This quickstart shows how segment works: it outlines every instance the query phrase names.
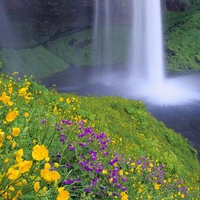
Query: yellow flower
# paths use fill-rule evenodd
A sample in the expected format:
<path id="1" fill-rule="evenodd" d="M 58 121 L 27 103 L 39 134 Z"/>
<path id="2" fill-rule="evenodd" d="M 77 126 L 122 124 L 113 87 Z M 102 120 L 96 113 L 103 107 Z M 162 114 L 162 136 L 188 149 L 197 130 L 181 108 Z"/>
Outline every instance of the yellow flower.
<path id="1" fill-rule="evenodd" d="M 171 178 L 168 178 L 168 181 L 169 183 L 173 181 L 172 180 Z"/>
<path id="2" fill-rule="evenodd" d="M 134 172 L 134 168 L 132 168 L 131 167 L 130 172 Z"/>
<path id="3" fill-rule="evenodd" d="M 12 180 L 16 180 L 20 175 L 19 171 L 12 167 L 10 167 L 7 172 L 7 175 L 8 179 Z"/>
<path id="4" fill-rule="evenodd" d="M 16 137 L 18 136 L 20 132 L 20 128 L 16 127 L 13 127 L 12 130 L 12 134 L 15 138 Z"/>
<path id="5" fill-rule="evenodd" d="M 181 198 L 184 198 L 186 196 L 183 194 L 181 194 Z"/>
<path id="6" fill-rule="evenodd" d="M 60 102 L 63 102 L 64 100 L 61 96 L 59 99 Z"/>
<path id="7" fill-rule="evenodd" d="M 33 159 L 38 161 L 42 160 L 46 158 L 48 158 L 49 153 L 48 152 L 48 151 L 44 145 L 35 145 L 33 148 L 32 155 Z"/>
<path id="8" fill-rule="evenodd" d="M 119 173 L 122 177 L 123 175 L 123 170 L 120 170 Z"/>
<path id="9" fill-rule="evenodd" d="M 34 184 L 34 188 L 35 192 L 38 192 L 40 188 L 40 182 L 35 182 Z"/>
<path id="10" fill-rule="evenodd" d="M 107 174 L 108 173 L 107 170 L 103 169 L 105 170 L 102 170 L 103 175 L 104 174 Z"/>
<path id="11" fill-rule="evenodd" d="M 67 105 L 68 104 L 70 103 L 70 99 L 68 97 L 66 100 Z"/>
<path id="12" fill-rule="evenodd" d="M 155 189 L 158 190 L 160 189 L 160 185 L 156 183 L 154 186 Z"/>
<path id="13" fill-rule="evenodd" d="M 22 158 L 24 151 L 23 153 L 23 149 L 19 149 L 15 154 L 16 154 L 16 161 L 18 162 L 20 162 L 24 159 Z"/>
<path id="14" fill-rule="evenodd" d="M 13 106 L 13 102 L 11 101 L 9 101 L 8 104 L 8 106 L 12 107 Z"/>
<path id="15" fill-rule="evenodd" d="M 148 165 L 152 168 L 154 165 L 151 163 Z"/>
<path id="16" fill-rule="evenodd" d="M 147 197 L 148 199 L 152 199 L 152 198 L 149 194 Z"/>
<path id="17" fill-rule="evenodd" d="M 3 133 L 2 129 L 0 129 L 0 147 L 1 149 L 4 139 L 4 131 Z"/>
<path id="18" fill-rule="evenodd" d="M 48 163 L 46 163 L 44 167 L 45 168 L 41 170 L 40 173 L 42 178 L 48 182 L 57 181 L 59 178 L 60 180 L 60 174 L 56 171 L 50 171 L 50 167 L 52 166 Z"/>
<path id="19" fill-rule="evenodd" d="M 18 94 L 19 92 L 19 96 L 26 96 L 27 95 L 27 91 L 29 89 L 26 87 L 19 89 Z"/>
<path id="20" fill-rule="evenodd" d="M 12 147 L 15 148 L 17 144 L 14 140 L 12 143 Z"/>
<path id="21" fill-rule="evenodd" d="M 141 193 L 143 190 L 144 189 L 139 188 L 138 192 Z"/>
<path id="22" fill-rule="evenodd" d="M 54 165 L 54 167 L 58 168 L 59 167 L 59 163 L 55 162 Z"/>
<path id="23" fill-rule="evenodd" d="M 6 117 L 6 121 L 9 122 L 15 121 L 14 120 L 18 114 L 18 112 L 16 111 L 12 111 L 8 113 Z"/>
<path id="24" fill-rule="evenodd" d="M 12 140 L 12 136 L 10 135 L 9 134 L 6 138 L 11 141 Z"/>
<path id="25" fill-rule="evenodd" d="M 30 114 L 27 112 L 25 112 L 24 115 L 25 117 L 29 117 Z"/>
<path id="26" fill-rule="evenodd" d="M 6 104 L 10 101 L 10 97 L 8 96 L 7 95 L 4 91 L 0 97 L 0 101 L 1 101 L 5 104 Z"/>
<path id="27" fill-rule="evenodd" d="M 42 188 L 43 193 L 46 193 L 47 189 L 47 187 L 46 186 Z"/>
<path id="28" fill-rule="evenodd" d="M 32 161 L 22 161 L 18 163 L 18 165 L 20 173 L 24 173 L 30 170 L 31 167 L 33 163 Z"/>
<path id="29" fill-rule="evenodd" d="M 8 88 L 8 93 L 11 94 L 13 90 L 13 88 L 11 87 Z"/>
<path id="30" fill-rule="evenodd" d="M 59 193 L 56 199 L 57 200 L 68 200 L 70 198 L 70 194 L 69 193 L 67 190 L 64 190 L 64 187 L 60 187 L 59 189 L 58 187 L 58 191 Z"/>
<path id="31" fill-rule="evenodd" d="M 120 194 L 121 198 L 121 200 L 128 200 L 128 196 L 125 192 L 121 192 Z"/>
<path id="32" fill-rule="evenodd" d="M 5 158 L 7 159 L 4 159 L 4 163 L 8 163 L 10 159 L 9 158 Z"/>

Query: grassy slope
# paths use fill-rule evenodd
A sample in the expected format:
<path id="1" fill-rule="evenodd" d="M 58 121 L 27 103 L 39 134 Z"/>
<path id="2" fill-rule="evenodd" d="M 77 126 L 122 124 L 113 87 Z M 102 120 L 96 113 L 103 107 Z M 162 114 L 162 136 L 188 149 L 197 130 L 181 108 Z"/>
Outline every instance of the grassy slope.
<path id="1" fill-rule="evenodd" d="M 40 143 L 45 139 L 45 144 L 47 147 L 55 130 L 55 123 L 59 122 L 62 119 L 75 119 L 77 115 L 83 119 L 87 119 L 87 126 L 90 125 L 97 133 L 104 131 L 110 135 L 112 145 L 111 148 L 123 154 L 127 157 L 131 157 L 134 159 L 138 159 L 143 156 L 160 161 L 166 166 L 168 177 L 178 176 L 186 180 L 195 187 L 199 187 L 200 168 L 196 152 L 180 134 L 178 134 L 171 130 L 166 128 L 162 122 L 159 122 L 148 113 L 143 103 L 139 101 L 129 100 L 118 97 L 83 97 L 72 94 L 60 94 L 54 91 L 49 91 L 44 87 L 32 82 L 29 87 L 30 91 L 34 98 L 28 104 L 20 99 L 17 92 L 13 92 L 12 97 L 13 101 L 15 97 L 14 105 L 19 111 L 19 115 L 14 122 L 14 126 L 21 126 L 22 132 L 19 140 L 20 145 L 24 143 L 24 151 L 26 152 L 30 151 L 29 146 L 26 145 L 28 141 L 31 145 L 36 139 Z M 0 87 L 0 95 L 6 89 L 9 82 L 4 78 L 0 77 L 1 84 Z M 4 130 L 6 134 L 10 132 L 11 126 L 3 123 L 4 118 L 3 116 L 0 120 L 2 130 Z M 51 147 L 51 155 L 55 155 L 58 149 L 59 141 L 54 141 Z M 64 102 L 59 101 L 61 97 L 65 99 L 75 99 L 74 104 L 76 105 L 68 105 Z M 29 120 L 24 120 L 23 112 L 30 112 Z M 11 84 L 16 88 L 24 87 L 23 81 L 21 85 L 15 83 Z M 46 126 L 41 126 L 41 121 L 44 117 L 46 121 Z M 1 109 L 1 115 L 5 116 L 8 111 Z M 77 135 L 73 135 L 70 137 L 77 137 Z"/>
<path id="2" fill-rule="evenodd" d="M 45 46 L 47 49 L 60 58 L 64 60 L 68 63 L 78 66 L 86 66 L 107 64 L 109 63 L 104 63 L 105 50 L 104 49 L 106 45 L 104 35 L 105 35 L 105 31 L 102 26 L 98 31 L 98 36 L 96 40 L 93 40 L 93 33 L 92 29 L 82 30 L 84 31 L 79 32 L 48 42 Z M 127 62 L 128 48 L 128 42 L 129 44 L 128 35 L 130 31 L 129 26 L 116 26 L 112 25 L 110 29 L 112 37 L 109 38 L 110 46 L 113 46 L 110 50 L 109 54 L 111 58 L 110 62 L 113 64 Z M 98 59 L 93 60 L 93 57 L 95 54 L 98 55 Z"/>
<path id="3" fill-rule="evenodd" d="M 36 46 L 38 47 L 23 49 L 18 50 L 12 49 L 4 49 L 0 50 L 0 59 L 3 63 L 3 68 L 5 73 L 9 73 L 14 71 L 18 71 L 20 74 L 33 75 L 36 77 L 44 77 L 49 76 L 57 72 L 59 72 L 67 68 L 68 66 L 69 65 L 55 55 L 53 54 L 42 46 Z"/>
<path id="4" fill-rule="evenodd" d="M 189 11 L 181 13 L 175 12 L 167 12 L 165 15 L 165 20 L 164 27 L 166 44 L 167 52 L 167 61 L 168 69 L 172 71 L 178 72 L 182 72 L 199 71 L 200 69 L 200 26 L 199 22 L 200 20 L 200 7 L 198 3 L 197 5 L 193 5 Z"/>
<path id="5" fill-rule="evenodd" d="M 114 148 L 118 149 L 126 155 L 129 156 L 141 156 L 149 154 L 155 159 L 156 158 L 166 164 L 169 171 L 177 172 L 183 175 L 184 174 L 191 173 L 190 175 L 197 172 L 198 167 L 198 161 L 193 162 L 196 158 L 196 151 L 188 145 L 187 141 L 180 135 L 175 133 L 171 130 L 167 129 L 162 122 L 159 122 L 148 113 L 143 103 L 132 100 L 128 100 L 118 97 L 80 97 L 83 110 L 79 113 L 83 116 L 98 124 L 98 129 L 102 129 L 111 134 L 115 141 Z M 123 143 L 119 143 L 119 138 L 123 138 Z M 188 163 L 194 163 L 191 165 Z"/>

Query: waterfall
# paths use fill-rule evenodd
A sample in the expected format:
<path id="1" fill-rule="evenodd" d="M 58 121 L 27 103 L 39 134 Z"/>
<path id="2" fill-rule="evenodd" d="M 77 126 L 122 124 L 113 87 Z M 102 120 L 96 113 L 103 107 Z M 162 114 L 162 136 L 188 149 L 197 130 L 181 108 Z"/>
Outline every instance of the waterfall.
<path id="1" fill-rule="evenodd" d="M 165 66 L 164 61 L 164 57 L 162 25 L 161 0 L 133 0 L 132 25 L 131 41 L 131 45 L 129 55 L 129 62 L 128 77 L 127 90 L 137 99 L 141 99 L 148 102 L 159 105 L 178 105 L 188 103 L 195 101 L 200 99 L 200 95 L 198 91 L 196 91 L 195 86 L 190 83 L 185 77 L 167 78 L 166 79 L 164 71 Z"/>
<path id="2" fill-rule="evenodd" d="M 93 65 L 106 65 L 110 63 L 110 49 L 111 51 L 110 43 L 110 39 L 111 35 L 110 30 L 110 0 L 95 0 L 94 3 L 94 12 L 93 31 L 93 49 L 92 53 L 93 55 L 92 57 L 93 61 Z M 103 68 L 103 69 L 107 70 L 104 68 Z"/>
<path id="3" fill-rule="evenodd" d="M 131 76 L 134 80 L 141 81 L 149 82 L 152 84 L 157 84 L 163 82 L 164 78 L 164 64 L 163 49 L 162 26 L 162 21 L 160 0 L 155 0 L 151 1 L 147 0 L 133 0 L 133 4 L 132 27 L 132 32 L 130 56 L 130 72 Z"/>

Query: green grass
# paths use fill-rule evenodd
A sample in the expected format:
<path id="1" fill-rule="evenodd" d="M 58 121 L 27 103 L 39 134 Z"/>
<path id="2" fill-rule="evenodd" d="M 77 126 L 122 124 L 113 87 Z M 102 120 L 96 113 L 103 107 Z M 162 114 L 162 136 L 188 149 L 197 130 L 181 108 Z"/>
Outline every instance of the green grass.
<path id="1" fill-rule="evenodd" d="M 18 71 L 21 75 L 34 75 L 34 77 L 40 78 L 49 76 L 56 73 L 64 70 L 68 68 L 69 65 L 55 55 L 53 54 L 42 46 L 36 46 L 38 47 L 17 50 L 9 48 L 1 49 L 0 54 L 0 58 L 3 63 L 3 71 L 6 73 L 10 73 L 14 71 Z"/>
<path id="2" fill-rule="evenodd" d="M 8 197 L 17 195 L 17 191 L 21 191 L 22 194 L 21 199 L 55 199 L 58 194 L 58 190 L 62 185 L 70 194 L 70 199 L 100 199 L 103 197 L 109 199 L 115 199 L 113 195 L 117 193 L 120 199 L 127 199 L 127 195 L 132 199 L 182 199 L 183 197 L 191 199 L 198 199 L 200 192 L 199 180 L 200 168 L 197 158 L 197 153 L 182 136 L 169 129 L 167 129 L 163 123 L 158 121 L 148 113 L 145 106 L 141 101 L 129 100 L 118 97 L 83 97 L 72 94 L 60 94 L 53 90 L 49 90 L 33 81 L 28 78 L 15 80 L 11 77 L 1 75 L 0 80 L 0 122 L 1 126 L 0 135 L 0 165 L 2 166 L 0 170 L 0 199 L 5 199 Z M 89 162 L 91 155 L 87 152 L 90 150 L 97 152 L 98 158 L 95 162 L 99 165 L 101 163 L 104 169 L 101 173 L 91 172 L 82 169 L 79 164 L 80 160 Z M 33 149 L 36 144 L 45 146 L 50 154 L 48 159 L 44 152 L 44 158 L 40 161 L 35 160 L 32 155 Z M 100 142 L 93 136 L 97 134 L 101 134 L 105 132 L 104 140 L 110 138 L 106 150 L 109 156 L 104 156 L 99 148 Z M 94 131 L 92 136 L 91 134 L 81 137 L 76 137 L 81 133 L 79 125 L 84 119 L 84 125 L 81 129 L 86 130 L 85 128 L 90 127 Z M 120 170 L 117 174 L 119 183 L 126 188 L 125 194 L 121 188 L 116 188 L 115 184 L 111 184 L 113 180 L 111 174 L 116 173 L 115 169 Z M 25 166 L 26 172 L 22 172 L 18 166 L 25 161 L 31 161 L 32 167 Z M 48 173 L 56 173 L 57 171 L 61 177 L 57 180 L 48 180 Z M 44 170 L 44 164 L 49 162 L 53 170 L 52 172 L 47 170 L 42 177 L 41 170 Z M 81 182 L 74 182 L 73 184 L 63 185 L 63 180 L 74 180 L 81 177 Z M 10 122 L 7 116 L 12 111 L 18 111 L 15 117 Z M 14 137 L 12 131 L 14 127 L 20 128 L 20 132 L 18 136 Z M 88 147 L 80 147 L 79 142 L 88 143 L 89 139 L 95 140 L 88 144 Z M 89 183 L 96 177 L 98 180 L 94 188 Z M 23 159 L 20 161 L 19 151 L 22 148 L 24 152 Z M 108 163 L 117 156 L 118 160 L 114 165 Z M 62 120 L 70 120 L 72 125 L 63 124 Z M 56 153 L 60 153 L 62 159 L 57 161 L 56 157 Z M 69 150 L 68 144 L 74 146 L 76 150 L 74 151 Z M 35 190 L 36 184 L 40 184 L 39 192 Z M 17 179 L 13 178 L 19 170 L 20 175 Z M 69 169 L 63 166 L 69 163 L 72 167 Z M 12 172 L 13 177 L 8 176 L 8 170 Z M 90 192 L 84 192 L 87 187 L 91 188 Z M 59 140 L 66 137 L 66 141 L 62 143 Z M 182 191 L 181 187 L 185 187 L 190 190 Z M 160 176 L 151 175 L 151 171 Z M 79 187 L 74 191 L 73 186 Z M 39 157 L 44 150 L 40 150 Z M 107 188 L 102 191 L 101 187 Z M 23 115 L 26 113 L 30 115 Z"/>
<path id="3" fill-rule="evenodd" d="M 199 21 L 200 19 L 199 4 L 192 6 L 189 11 L 181 13 L 175 12 L 167 12 L 165 15 L 164 32 L 165 30 L 165 40 L 167 51 L 166 57 L 167 61 L 167 66 L 170 71 L 179 72 L 184 72 L 199 71 L 200 69 L 199 53 L 200 39 L 200 28 Z"/>

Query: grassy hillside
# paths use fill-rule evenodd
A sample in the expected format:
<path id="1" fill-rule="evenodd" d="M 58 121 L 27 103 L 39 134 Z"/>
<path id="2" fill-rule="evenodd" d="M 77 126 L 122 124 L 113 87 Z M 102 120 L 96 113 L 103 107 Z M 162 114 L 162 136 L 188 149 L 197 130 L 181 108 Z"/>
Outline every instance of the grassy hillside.
<path id="1" fill-rule="evenodd" d="M 199 180 L 200 170 L 196 152 L 182 136 L 166 128 L 163 123 L 156 120 L 148 113 L 143 103 L 139 101 L 129 100 L 118 97 L 83 97 L 72 94 L 59 94 L 53 90 L 49 90 L 26 77 L 15 80 L 15 72 L 10 78 L 2 74 L 0 78 L 0 121 L 1 125 L 0 134 L 0 179 L 0 199 L 7 199 L 21 197 L 20 199 L 92 199 L 185 199 L 198 199 L 200 192 Z"/>
<path id="2" fill-rule="evenodd" d="M 200 69 L 200 27 L 199 23 L 200 19 L 200 3 L 198 2 L 192 6 L 189 11 L 180 13 L 176 12 L 167 12 L 165 15 L 165 20 L 164 27 L 167 55 L 166 54 L 168 70 L 176 72 L 182 72 L 199 71 Z"/>

